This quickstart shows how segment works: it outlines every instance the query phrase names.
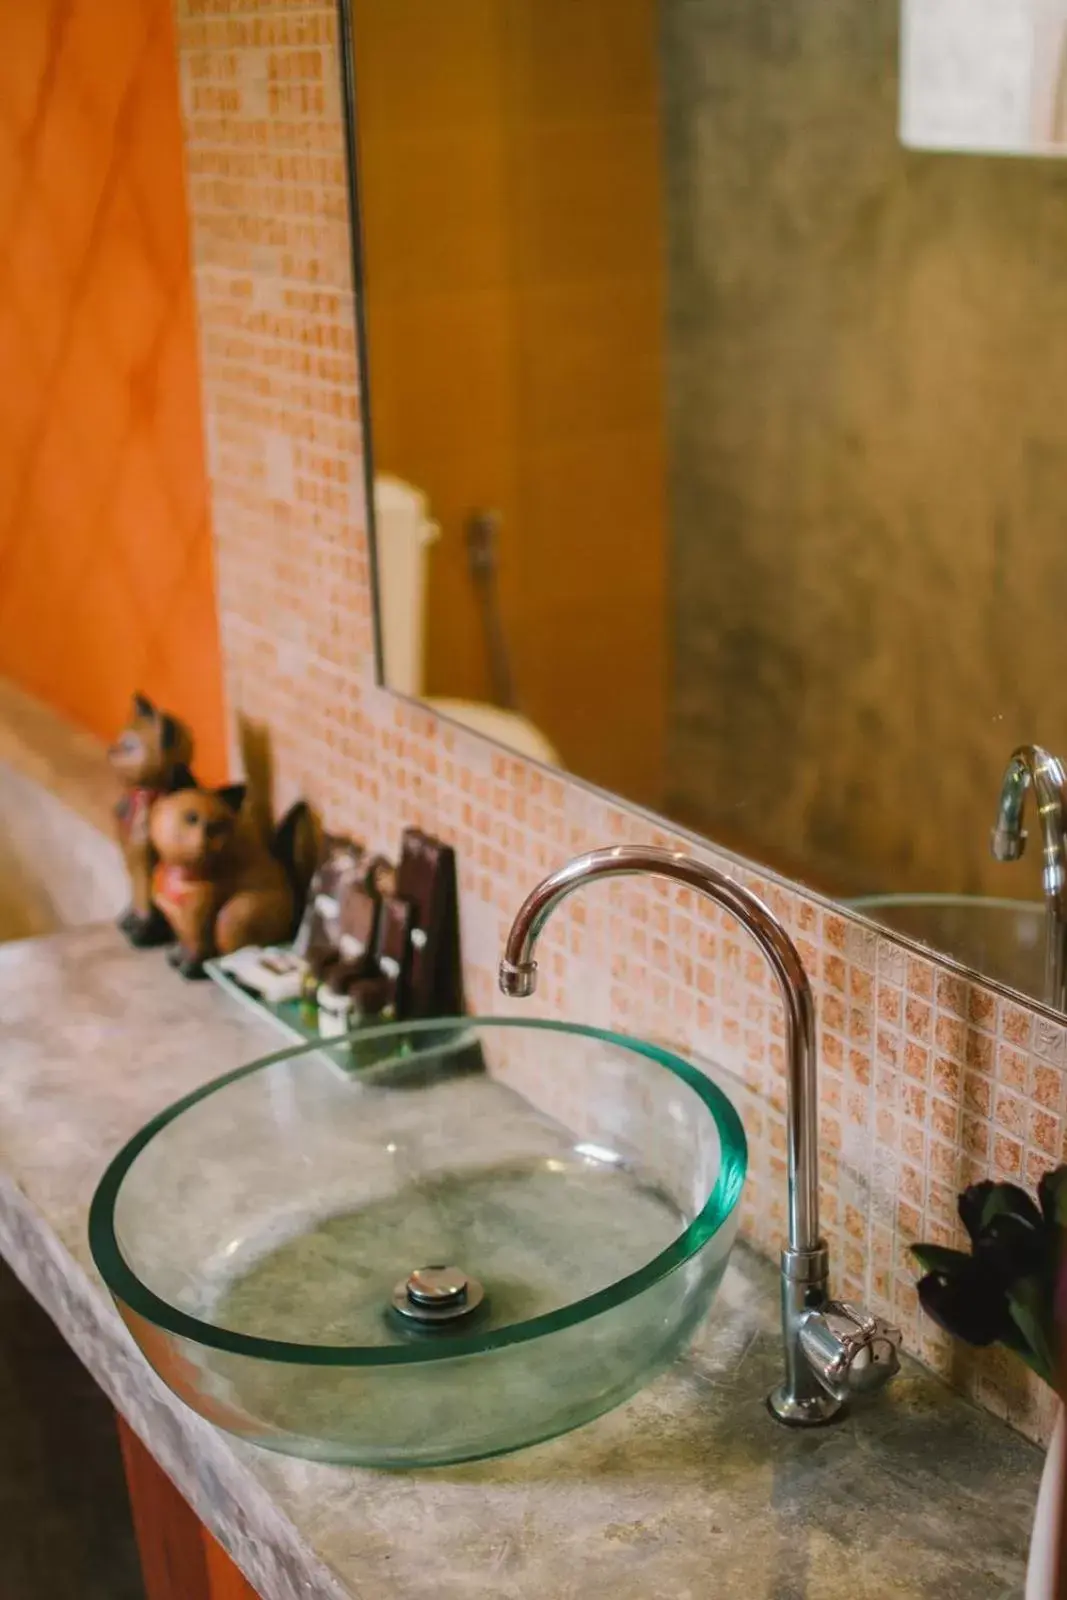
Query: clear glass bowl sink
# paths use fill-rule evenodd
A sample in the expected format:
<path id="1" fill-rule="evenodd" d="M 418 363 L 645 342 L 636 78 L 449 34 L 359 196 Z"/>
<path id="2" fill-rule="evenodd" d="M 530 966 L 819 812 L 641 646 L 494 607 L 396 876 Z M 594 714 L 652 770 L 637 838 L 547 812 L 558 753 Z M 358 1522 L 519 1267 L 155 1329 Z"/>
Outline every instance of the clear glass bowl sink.
<path id="1" fill-rule="evenodd" d="M 683 1350 L 711 1304 L 735 1235 L 747 1150 L 738 1116 L 722 1092 L 691 1064 L 655 1047 L 595 1029 L 541 1022 L 466 1019 L 363 1030 L 350 1042 L 290 1049 L 230 1073 L 162 1112 L 117 1155 L 99 1185 L 90 1214 L 90 1244 L 98 1267 L 141 1351 L 172 1390 L 208 1420 L 260 1445 L 321 1460 L 388 1467 L 437 1465 L 509 1451 L 584 1423 L 632 1394 Z M 456 1277 L 416 1275 L 446 1265 Z"/>

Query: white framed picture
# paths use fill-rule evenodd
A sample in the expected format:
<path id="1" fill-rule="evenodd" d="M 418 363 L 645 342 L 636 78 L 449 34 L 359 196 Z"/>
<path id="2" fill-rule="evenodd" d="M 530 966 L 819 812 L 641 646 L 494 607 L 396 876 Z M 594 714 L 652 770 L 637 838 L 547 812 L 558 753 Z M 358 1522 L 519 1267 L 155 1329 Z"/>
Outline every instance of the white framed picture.
<path id="1" fill-rule="evenodd" d="M 1045 156 L 1067 155 L 1067 0 L 903 0 L 900 133 L 903 144 L 916 149 Z"/>

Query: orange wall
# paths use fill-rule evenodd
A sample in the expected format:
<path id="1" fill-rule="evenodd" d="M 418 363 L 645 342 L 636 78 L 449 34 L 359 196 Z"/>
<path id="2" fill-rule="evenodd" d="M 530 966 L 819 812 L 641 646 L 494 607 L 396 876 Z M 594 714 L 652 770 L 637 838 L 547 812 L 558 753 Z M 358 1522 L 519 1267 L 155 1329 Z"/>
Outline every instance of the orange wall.
<path id="1" fill-rule="evenodd" d="M 501 511 L 501 602 L 520 708 L 547 733 L 567 766 L 638 801 L 661 801 L 665 705 L 666 539 L 662 361 L 664 300 L 656 0 L 391 0 L 353 0 L 375 465 L 426 490 L 443 538 L 431 550 L 425 688 L 432 695 L 489 698 L 485 637 L 467 568 L 464 529 L 472 509 Z"/>
<path id="2" fill-rule="evenodd" d="M 208 781 L 224 774 L 226 764 L 221 672 L 203 448 L 174 33 L 169 0 L 0 0 L 0 592 L 0 671 L 105 739 L 122 724 L 132 689 L 140 688 L 189 721 L 197 736 L 198 770 Z"/>

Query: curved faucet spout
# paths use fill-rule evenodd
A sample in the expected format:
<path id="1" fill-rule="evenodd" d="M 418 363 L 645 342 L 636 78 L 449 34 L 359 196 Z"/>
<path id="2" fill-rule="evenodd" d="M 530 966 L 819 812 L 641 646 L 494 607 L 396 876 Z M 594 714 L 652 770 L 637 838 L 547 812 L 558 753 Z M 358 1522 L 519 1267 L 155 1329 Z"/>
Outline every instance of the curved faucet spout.
<path id="1" fill-rule="evenodd" d="M 695 889 L 729 911 L 751 933 L 778 979 L 786 1014 L 786 1030 L 789 1203 L 789 1247 L 806 1254 L 821 1249 L 818 1209 L 817 1095 L 814 1009 L 810 986 L 796 947 L 772 913 L 750 892 L 721 873 L 681 853 L 649 847 L 618 847 L 596 850 L 576 858 L 538 884 L 519 909 L 507 939 L 499 974 L 501 991 L 512 997 L 528 997 L 536 987 L 537 964 L 534 958 L 539 937 L 555 909 L 579 887 L 604 878 L 640 874 L 666 877 Z"/>
<path id="2" fill-rule="evenodd" d="M 1023 855 L 1027 838 L 1023 823 L 1026 795 L 1032 785 L 1036 799 L 1043 846 L 1043 880 L 1046 894 L 1058 894 L 1065 888 L 1065 785 L 1067 778 L 1062 763 L 1041 746 L 1032 744 L 1020 747 L 1012 754 L 1003 777 L 991 843 L 993 855 L 1000 861 L 1015 861 Z"/>
<path id="3" fill-rule="evenodd" d="M 828 1255 L 819 1230 L 818 1199 L 817 1096 L 814 1007 L 810 985 L 797 950 L 785 929 L 756 896 L 717 870 L 683 854 L 650 847 L 619 847 L 596 850 L 576 858 L 539 883 L 519 909 L 507 938 L 499 976 L 503 993 L 516 997 L 530 996 L 537 982 L 536 945 L 546 923 L 560 903 L 583 884 L 624 875 L 649 874 L 685 884 L 727 910 L 752 936 L 776 976 L 784 1005 L 787 1074 L 788 1243 L 782 1254 L 782 1312 L 785 1378 L 768 1400 L 773 1415 L 787 1424 L 807 1426 L 829 1421 L 840 1412 L 851 1383 L 859 1388 L 861 1371 L 879 1382 L 895 1370 L 898 1332 L 851 1306 L 835 1306 L 828 1300 Z"/>
<path id="4" fill-rule="evenodd" d="M 1045 1000 L 1059 1010 L 1067 1009 L 1067 774 L 1061 762 L 1038 744 L 1019 747 L 1010 758 L 1003 776 L 991 841 L 992 854 L 999 862 L 1017 861 L 1024 853 L 1027 837 L 1023 822 L 1027 793 L 1032 787 L 1036 801 L 1042 841 L 1042 880 L 1046 903 L 1046 927 Z"/>

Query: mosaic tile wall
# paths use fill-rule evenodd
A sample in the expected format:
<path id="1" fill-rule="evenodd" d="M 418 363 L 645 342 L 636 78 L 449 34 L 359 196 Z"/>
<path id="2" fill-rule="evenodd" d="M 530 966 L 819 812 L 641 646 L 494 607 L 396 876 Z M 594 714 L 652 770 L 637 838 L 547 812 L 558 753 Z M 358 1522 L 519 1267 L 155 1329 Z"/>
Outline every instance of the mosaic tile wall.
<path id="1" fill-rule="evenodd" d="M 540 873 L 581 848 L 626 841 L 682 843 L 625 807 L 503 753 L 376 688 L 373 679 L 372 612 L 361 469 L 361 408 L 350 273 L 335 10 L 315 0 L 178 0 L 177 10 L 223 650 L 230 703 L 239 719 L 271 733 L 279 805 L 303 791 L 329 822 L 388 849 L 404 821 L 420 823 L 450 839 L 459 851 L 468 1003 L 480 1012 L 507 1011 L 494 979 L 501 939 L 518 900 Z M 1031 1182 L 1063 1153 L 1065 1027 L 962 980 L 798 892 L 748 876 L 796 936 L 816 991 L 821 1030 L 823 1198 L 838 1287 L 901 1321 L 910 1348 L 998 1413 L 1038 1438 L 1048 1432 L 1050 1401 L 1007 1359 L 966 1360 L 919 1316 L 907 1246 L 916 1237 L 952 1239 L 956 1189 L 987 1172 Z M 629 879 L 573 899 L 545 934 L 539 1009 L 647 1035 L 715 1061 L 734 1078 L 752 1149 L 744 1228 L 759 1247 L 775 1250 L 783 1229 L 785 1182 L 781 1016 L 761 960 L 727 917 L 666 885 Z"/>

